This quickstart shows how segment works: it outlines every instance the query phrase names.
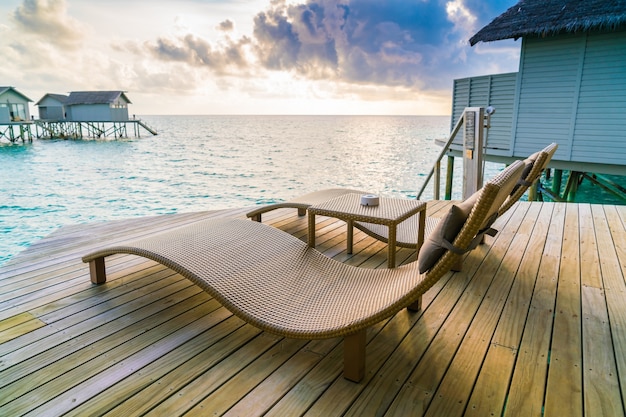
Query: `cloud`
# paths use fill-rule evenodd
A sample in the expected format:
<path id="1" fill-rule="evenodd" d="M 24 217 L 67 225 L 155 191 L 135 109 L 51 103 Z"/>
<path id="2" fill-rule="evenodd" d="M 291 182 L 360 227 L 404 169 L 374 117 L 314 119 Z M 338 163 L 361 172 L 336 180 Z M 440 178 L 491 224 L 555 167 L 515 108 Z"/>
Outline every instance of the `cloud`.
<path id="1" fill-rule="evenodd" d="M 459 33 L 454 35 L 458 20 L 451 20 L 445 2 L 431 1 L 419 1 L 407 2 L 402 0 L 374 1 L 311 0 L 304 4 L 290 5 L 279 2 L 274 4 L 270 10 L 259 13 L 255 19 L 254 38 L 257 55 L 262 65 L 269 69 L 290 70 L 309 78 L 332 74 L 337 80 L 350 83 L 408 87 L 413 89 L 440 88 L 442 84 L 436 76 L 444 69 L 451 56 L 460 55 Z"/>
<path id="2" fill-rule="evenodd" d="M 66 48 L 78 48 L 83 39 L 86 28 L 82 23 L 68 16 L 66 0 L 24 0 L 22 4 L 16 8 L 12 16 L 20 33 L 39 35 L 39 41 L 62 46 Z"/>
<path id="3" fill-rule="evenodd" d="M 183 62 L 193 66 L 206 67 L 218 74 L 228 74 L 233 69 L 245 69 L 248 65 L 246 48 L 250 43 L 250 39 L 245 36 L 236 41 L 228 38 L 218 47 L 213 47 L 209 41 L 193 35 L 189 34 L 182 37 L 172 39 L 164 38 L 160 38 L 154 43 L 148 43 L 147 47 L 154 56 L 165 61 L 170 61 Z"/>
<path id="4" fill-rule="evenodd" d="M 69 0 L 19 0 L 19 5 L 12 7 L 0 25 L 0 54 L 5 60 L 0 77 L 15 85 L 26 85 L 44 92 L 83 89 L 121 89 L 176 96 L 222 97 L 236 92 L 236 100 L 259 103 L 270 98 L 284 102 L 312 97 L 320 102 L 349 100 L 369 103 L 403 101 L 407 106 L 437 97 L 448 99 L 453 78 L 514 70 L 520 47 L 502 42 L 469 46 L 468 39 L 479 29 L 512 5 L 515 0 L 384 0 L 271 0 L 261 7 L 239 15 L 229 6 L 214 22 L 210 13 L 216 6 L 204 4 L 202 9 L 182 7 L 156 15 L 149 28 L 131 23 L 142 16 L 144 9 L 133 4 L 121 20 L 121 30 L 107 31 L 106 21 L 117 15 L 113 4 L 90 1 L 72 3 L 68 10 Z"/>
<path id="5" fill-rule="evenodd" d="M 496 16 L 493 7 L 506 9 L 511 1 L 500 1 L 498 6 L 485 6 L 485 2 L 476 0 L 442 0 L 420 1 L 390 0 L 382 2 L 377 0 L 314 0 L 298 3 L 275 0 L 266 9 L 255 14 L 252 36 L 235 41 L 228 38 L 226 44 L 216 45 L 191 35 L 177 38 L 160 38 L 151 48 L 154 54 L 164 61 L 184 62 L 211 70 L 218 74 L 226 73 L 225 69 L 259 68 L 269 71 L 287 71 L 298 77 L 313 80 L 325 79 L 346 83 L 400 87 L 416 90 L 435 90 L 451 86 L 451 78 L 468 75 L 468 68 L 482 66 L 481 61 L 467 59 L 471 52 L 467 41 L 480 26 Z M 219 25 L 222 30 L 230 31 L 232 22 L 228 20 Z"/>
<path id="6" fill-rule="evenodd" d="M 234 24 L 231 20 L 227 19 L 219 24 L 218 29 L 225 32 L 229 32 L 234 30 Z"/>

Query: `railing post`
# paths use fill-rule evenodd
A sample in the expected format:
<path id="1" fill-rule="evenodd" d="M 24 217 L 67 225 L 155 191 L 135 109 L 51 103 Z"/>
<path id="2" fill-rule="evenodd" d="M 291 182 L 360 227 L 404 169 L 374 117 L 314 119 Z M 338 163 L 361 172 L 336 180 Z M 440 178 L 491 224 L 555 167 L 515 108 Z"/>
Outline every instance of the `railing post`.
<path id="1" fill-rule="evenodd" d="M 483 139 L 484 108 L 480 107 L 469 107 L 464 110 L 463 151 L 463 199 L 468 198 L 482 187 L 483 177 Z"/>
<path id="2" fill-rule="evenodd" d="M 441 164 L 440 160 L 437 160 L 435 164 L 434 173 L 433 195 L 433 199 L 435 200 L 439 200 L 440 196 L 440 172 Z"/>

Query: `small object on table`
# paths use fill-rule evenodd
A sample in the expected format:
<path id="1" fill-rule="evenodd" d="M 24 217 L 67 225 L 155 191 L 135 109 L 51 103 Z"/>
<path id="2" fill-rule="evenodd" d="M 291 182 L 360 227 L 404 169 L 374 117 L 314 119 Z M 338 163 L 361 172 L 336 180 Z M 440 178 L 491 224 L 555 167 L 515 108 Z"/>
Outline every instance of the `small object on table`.
<path id="1" fill-rule="evenodd" d="M 378 206 L 380 201 L 379 197 L 376 195 L 367 194 L 369 195 L 365 195 L 361 196 L 361 205 L 366 206 Z"/>

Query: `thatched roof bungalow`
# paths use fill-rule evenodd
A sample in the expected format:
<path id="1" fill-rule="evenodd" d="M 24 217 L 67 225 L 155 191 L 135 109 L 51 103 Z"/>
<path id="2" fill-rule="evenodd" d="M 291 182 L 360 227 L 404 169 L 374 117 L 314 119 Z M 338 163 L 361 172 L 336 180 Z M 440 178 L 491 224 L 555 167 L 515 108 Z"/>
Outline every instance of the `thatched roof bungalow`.
<path id="1" fill-rule="evenodd" d="M 521 49 L 519 71 L 515 73 L 489 75 L 455 80 L 453 100 L 453 125 L 461 115 L 464 108 L 470 106 L 494 106 L 496 110 L 488 138 L 488 159 L 503 159 L 527 155 L 551 142 L 557 142 L 559 146 L 553 166 L 567 170 L 626 175 L 626 61 L 626 0 L 522 0 L 479 31 L 470 40 L 470 45 L 504 39 L 521 39 Z"/>
<path id="2" fill-rule="evenodd" d="M 508 39 L 516 39 L 526 37 L 545 37 L 563 34 L 585 33 L 592 31 L 607 31 L 612 32 L 626 28 L 626 2 L 618 0 L 598 0 L 576 1 L 552 0 L 522 0 L 475 34 L 469 41 L 472 46 L 479 42 L 487 42 Z"/>

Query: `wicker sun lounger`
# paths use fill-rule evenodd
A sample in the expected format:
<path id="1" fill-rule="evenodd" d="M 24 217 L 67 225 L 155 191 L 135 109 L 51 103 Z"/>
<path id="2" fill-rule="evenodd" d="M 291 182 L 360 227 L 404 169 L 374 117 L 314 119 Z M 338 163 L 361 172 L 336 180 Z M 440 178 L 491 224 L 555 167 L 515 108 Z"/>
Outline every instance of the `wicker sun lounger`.
<path id="1" fill-rule="evenodd" d="M 418 261 L 392 269 L 369 269 L 350 266 L 329 258 L 295 237 L 271 226 L 239 219 L 219 219 L 207 220 L 132 242 L 100 249 L 83 257 L 83 261 L 89 263 L 92 283 L 101 284 L 106 281 L 105 257 L 118 253 L 129 253 L 155 260 L 194 282 L 241 319 L 263 330 L 286 337 L 308 339 L 344 337 L 344 378 L 359 382 L 365 374 L 366 329 L 406 307 L 418 309 L 422 294 L 451 269 L 461 254 L 472 249 L 475 242 L 497 216 L 497 209 L 511 192 L 524 166 L 518 161 L 490 181 L 475 195 L 459 206 L 453 206 L 446 217 L 426 240 L 419 254 Z"/>
<path id="2" fill-rule="evenodd" d="M 547 166 L 558 147 L 554 142 L 542 150 L 535 153 L 524 160 L 526 166 L 516 187 L 499 209 L 499 215 L 501 215 L 513 206 L 522 196 L 538 179 Z M 302 216 L 306 214 L 306 209 L 311 206 L 345 194 L 353 193 L 370 194 L 366 192 L 342 188 L 332 188 L 318 191 L 303 195 L 287 202 L 265 205 L 247 213 L 247 217 L 260 222 L 261 214 L 279 208 L 289 207 L 298 209 L 298 214 Z M 415 249 L 417 245 L 417 239 L 419 227 L 419 218 L 411 217 L 399 225 L 396 232 L 396 246 Z M 359 222 L 355 222 L 354 226 L 369 235 L 383 242 L 388 243 L 388 228 L 383 225 Z M 427 216 L 424 234 L 428 235 L 436 226 L 441 219 Z"/>
<path id="3" fill-rule="evenodd" d="M 501 215 L 511 208 L 538 179 L 547 166 L 558 147 L 554 142 L 542 150 L 531 155 L 523 161 L 525 167 L 516 185 L 511 193 L 504 202 L 497 212 Z M 410 248 L 416 248 L 417 242 L 416 238 L 419 227 L 418 219 L 415 217 L 411 217 L 397 227 L 396 246 Z M 354 226 L 371 236 L 386 243 L 388 240 L 388 229 L 380 225 L 368 223 L 355 222 Z M 426 222 L 425 234 L 427 234 L 438 224 L 439 218 L 427 217 Z"/>
<path id="4" fill-rule="evenodd" d="M 247 213 L 245 215 L 255 221 L 262 222 L 261 218 L 262 214 L 279 208 L 294 208 L 298 209 L 298 215 L 304 216 L 309 206 L 327 201 L 339 196 L 351 193 L 368 194 L 367 192 L 344 188 L 334 188 L 330 189 L 325 189 L 305 194 L 294 199 L 284 202 L 264 205 Z"/>
<path id="5" fill-rule="evenodd" d="M 521 178 L 511 194 L 503 204 L 499 211 L 499 215 L 501 215 L 513 206 L 521 197 L 540 177 L 543 172 L 547 167 L 558 147 L 558 144 L 552 143 L 542 150 L 530 156 L 524 160 L 525 168 L 522 174 Z"/>

